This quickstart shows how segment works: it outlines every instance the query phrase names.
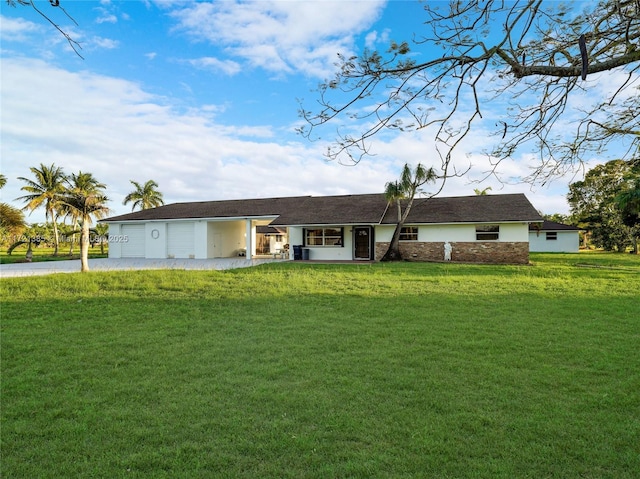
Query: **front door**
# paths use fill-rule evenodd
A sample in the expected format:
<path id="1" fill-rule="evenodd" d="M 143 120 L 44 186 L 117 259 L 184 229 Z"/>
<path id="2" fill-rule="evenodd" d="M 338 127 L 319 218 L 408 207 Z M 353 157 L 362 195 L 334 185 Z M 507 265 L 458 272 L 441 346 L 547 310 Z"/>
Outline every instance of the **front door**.
<path id="1" fill-rule="evenodd" d="M 359 260 L 371 260 L 371 238 L 372 234 L 371 227 L 367 226 L 363 227 L 354 227 L 354 259 Z"/>

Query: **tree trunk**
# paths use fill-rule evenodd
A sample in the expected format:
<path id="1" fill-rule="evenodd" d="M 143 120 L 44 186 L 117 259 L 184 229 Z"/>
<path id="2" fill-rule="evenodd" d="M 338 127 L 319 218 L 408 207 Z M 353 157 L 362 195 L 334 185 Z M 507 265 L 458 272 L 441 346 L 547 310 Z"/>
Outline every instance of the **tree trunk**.
<path id="1" fill-rule="evenodd" d="M 89 239 L 89 225 L 87 220 L 83 221 L 80 239 L 81 261 L 81 272 L 89 271 L 88 261 Z"/>
<path id="2" fill-rule="evenodd" d="M 58 256 L 59 242 L 59 235 L 54 211 L 53 208 L 50 212 L 52 223 L 54 235 L 54 249 L 53 256 Z"/>
<path id="3" fill-rule="evenodd" d="M 391 261 L 400 261 L 403 259 L 401 253 L 399 249 L 399 238 L 401 230 L 404 224 L 403 219 L 400 200 L 397 200 L 398 218 L 398 222 L 395 229 L 388 249 L 381 259 L 382 262 Z"/>
<path id="4" fill-rule="evenodd" d="M 389 247 L 387 251 L 381 259 L 382 262 L 391 261 L 400 261 L 403 259 L 401 253 L 399 249 L 399 238 L 403 223 L 398 223 L 392 237 Z"/>
<path id="5" fill-rule="evenodd" d="M 385 254 L 381 259 L 381 261 L 399 261 L 403 259 L 402 255 L 399 248 L 399 239 L 401 230 L 405 223 L 413 204 L 415 192 L 410 197 L 403 214 L 400 201 L 398 199 L 398 222 L 391 241 L 389 248 Z"/>

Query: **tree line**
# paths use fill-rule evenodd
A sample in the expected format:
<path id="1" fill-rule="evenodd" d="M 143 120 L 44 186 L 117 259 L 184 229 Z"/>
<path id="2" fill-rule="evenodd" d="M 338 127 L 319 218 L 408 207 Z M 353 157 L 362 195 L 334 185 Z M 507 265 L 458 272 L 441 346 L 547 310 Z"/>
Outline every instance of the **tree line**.
<path id="1" fill-rule="evenodd" d="M 567 199 L 571 209 L 570 223 L 584 230 L 584 241 L 608 251 L 624 251 L 631 246 L 633 253 L 638 253 L 638 240 L 640 236 L 640 157 L 628 161 L 614 160 L 598 165 L 587 172 L 583 180 L 570 184 Z"/>
<path id="2" fill-rule="evenodd" d="M 95 178 L 92 173 L 82 172 L 66 174 L 62 168 L 53 164 L 49 166 L 40 163 L 40 167 L 31 167 L 32 178 L 18 177 L 24 184 L 21 188 L 26 194 L 15 200 L 26 203 L 22 210 L 5 203 L 0 203 L 0 233 L 6 237 L 26 236 L 18 242 L 29 243 L 28 256 L 31 251 L 31 244 L 40 242 L 45 238 L 33 230 L 26 233 L 27 227 L 23 211 L 34 211 L 41 208 L 45 210 L 45 230 L 50 226 L 51 240 L 54 249 L 53 256 L 59 256 L 61 223 L 66 235 L 80 234 L 81 271 L 88 271 L 88 247 L 93 242 L 90 236 L 90 228 L 94 220 L 104 219 L 111 212 L 107 205 L 109 199 L 106 194 L 106 185 Z M 135 189 L 125 197 L 123 204 L 132 203 L 132 210 L 152 208 L 164 204 L 163 196 L 154 180 L 150 180 L 143 184 L 130 180 Z M 7 178 L 0 174 L 0 189 L 6 184 Z M 106 228 L 102 227 L 95 233 L 106 234 Z"/>

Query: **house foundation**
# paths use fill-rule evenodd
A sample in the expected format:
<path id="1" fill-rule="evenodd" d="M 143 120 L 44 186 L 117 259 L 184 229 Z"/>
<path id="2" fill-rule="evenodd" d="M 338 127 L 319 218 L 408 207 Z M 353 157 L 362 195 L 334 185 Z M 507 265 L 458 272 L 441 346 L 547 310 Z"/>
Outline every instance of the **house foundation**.
<path id="1" fill-rule="evenodd" d="M 525 242 L 451 242 L 451 262 L 502 264 L 529 264 L 529 244 Z M 445 255 L 444 242 L 400 242 L 400 251 L 404 259 L 410 261 L 444 261 Z M 378 262 L 385 254 L 389 246 L 390 242 L 377 242 L 375 249 L 375 258 Z"/>

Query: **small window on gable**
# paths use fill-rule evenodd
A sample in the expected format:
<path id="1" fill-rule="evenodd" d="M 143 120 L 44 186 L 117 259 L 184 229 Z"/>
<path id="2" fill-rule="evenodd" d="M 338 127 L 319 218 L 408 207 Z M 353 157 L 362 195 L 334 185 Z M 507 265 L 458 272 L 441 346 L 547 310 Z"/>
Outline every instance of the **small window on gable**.
<path id="1" fill-rule="evenodd" d="M 546 240 L 557 240 L 557 232 L 546 232 Z"/>
<path id="2" fill-rule="evenodd" d="M 495 241 L 499 240 L 499 225 L 476 225 L 476 241 Z"/>
<path id="3" fill-rule="evenodd" d="M 406 226 L 401 228 L 399 239 L 401 241 L 418 241 L 418 226 Z"/>

